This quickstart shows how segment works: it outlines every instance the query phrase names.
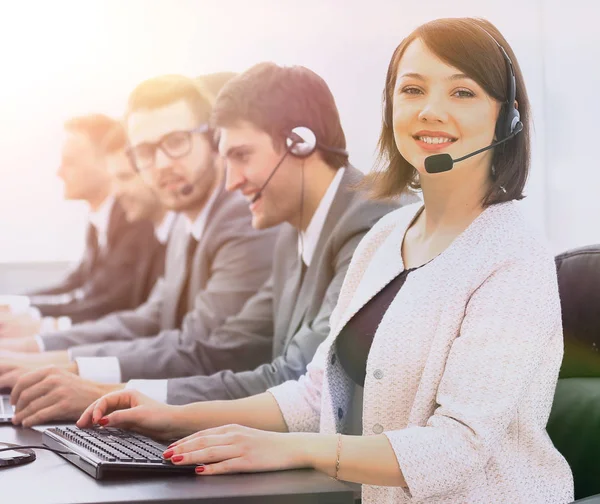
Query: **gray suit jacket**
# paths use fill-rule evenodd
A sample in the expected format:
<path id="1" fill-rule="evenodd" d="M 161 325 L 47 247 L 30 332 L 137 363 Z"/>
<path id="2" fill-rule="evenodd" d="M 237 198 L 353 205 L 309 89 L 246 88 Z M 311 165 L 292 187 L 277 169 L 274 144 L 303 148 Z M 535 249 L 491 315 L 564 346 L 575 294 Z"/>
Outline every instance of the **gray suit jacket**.
<path id="1" fill-rule="evenodd" d="M 168 380 L 168 403 L 173 404 L 185 404 L 193 401 L 240 398 L 263 392 L 275 385 L 298 378 L 304 373 L 318 346 L 329 334 L 329 318 L 336 304 L 345 275 L 355 248 L 366 233 L 382 216 L 404 204 L 416 201 L 416 195 L 407 195 L 394 202 L 380 202 L 367 199 L 364 192 L 351 189 L 364 177 L 359 171 L 348 166 L 329 212 L 314 254 L 301 285 L 296 285 L 293 277 L 298 268 L 298 235 L 296 230 L 289 226 L 282 228 L 276 248 L 271 278 L 259 292 L 248 301 L 241 312 L 213 332 L 208 339 L 198 339 L 190 357 L 196 361 L 195 374 L 200 376 Z M 249 342 L 254 346 L 269 345 L 269 364 L 263 364 L 251 371 L 237 372 L 228 365 L 237 359 L 243 359 L 246 349 L 238 342 Z"/>
<path id="2" fill-rule="evenodd" d="M 216 199 L 209 213 L 204 231 L 194 255 L 188 297 L 188 312 L 179 331 L 176 325 L 177 305 L 185 278 L 186 252 L 190 238 L 184 218 L 180 217 L 176 223 L 168 246 L 164 278 L 159 280 L 148 302 L 135 310 L 115 313 L 97 321 L 74 326 L 71 330 L 42 336 L 47 350 L 71 348 L 72 357 L 119 355 L 123 379 L 127 379 L 159 370 L 158 376 L 178 374 L 178 369 L 169 368 L 165 349 L 186 355 L 186 335 L 203 338 L 224 322 L 226 318 L 239 312 L 247 299 L 257 292 L 271 274 L 272 256 L 278 228 L 259 232 L 253 229 L 247 201 L 237 192 L 228 194 L 222 184 Z M 161 352 L 153 353 L 149 351 L 142 353 L 145 348 L 150 348 L 149 341 L 161 341 Z"/>

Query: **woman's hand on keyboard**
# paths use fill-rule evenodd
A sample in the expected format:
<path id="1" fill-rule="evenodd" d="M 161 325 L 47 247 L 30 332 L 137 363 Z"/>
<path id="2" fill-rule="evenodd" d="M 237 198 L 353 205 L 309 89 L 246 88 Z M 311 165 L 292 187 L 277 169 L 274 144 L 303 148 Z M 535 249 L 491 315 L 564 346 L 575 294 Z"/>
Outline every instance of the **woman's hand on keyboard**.
<path id="1" fill-rule="evenodd" d="M 156 439 L 173 439 L 182 436 L 182 431 L 178 426 L 181 407 L 167 405 L 154 400 L 135 390 L 126 390 L 110 393 L 97 400 L 88 407 L 77 422 L 78 428 L 88 428 L 94 425 L 107 426 L 132 430 Z"/>

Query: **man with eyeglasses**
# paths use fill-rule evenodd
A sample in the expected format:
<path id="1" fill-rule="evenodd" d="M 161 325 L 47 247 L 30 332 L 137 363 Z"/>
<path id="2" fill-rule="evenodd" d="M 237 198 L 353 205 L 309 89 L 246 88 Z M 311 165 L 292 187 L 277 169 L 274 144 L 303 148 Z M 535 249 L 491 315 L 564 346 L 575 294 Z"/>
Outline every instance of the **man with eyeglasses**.
<path id="1" fill-rule="evenodd" d="M 130 158 L 144 180 L 155 188 L 164 206 L 181 214 L 174 226 L 167 251 L 164 278 L 157 283 L 149 301 L 136 310 L 113 314 L 95 322 L 77 325 L 66 331 L 42 335 L 45 352 L 40 354 L 0 353 L 0 388 L 13 386 L 17 379 L 27 371 L 50 363 L 77 374 L 89 384 L 88 394 L 96 395 L 110 388 L 110 383 L 119 383 L 140 375 L 149 367 L 160 369 L 165 376 L 180 376 L 180 371 L 163 364 L 159 358 L 149 362 L 140 354 L 112 358 L 115 341 L 124 342 L 151 337 L 173 348 L 183 356 L 193 350 L 195 338 L 205 338 L 229 317 L 238 313 L 247 299 L 255 293 L 267 279 L 271 270 L 272 256 L 278 229 L 256 230 L 251 226 L 251 214 L 241 193 L 225 191 L 225 177 L 208 123 L 212 104 L 190 78 L 172 75 L 151 79 L 140 84 L 130 95 L 126 120 Z M 243 357 L 227 363 L 227 368 L 249 369 L 270 359 L 271 341 L 250 339 L 241 336 L 223 344 L 244 348 Z M 57 407 L 55 399 L 48 393 L 36 401 L 39 409 Z M 85 400 L 85 390 L 72 396 L 67 408 L 77 408 L 77 400 Z M 44 391 L 52 389 L 50 381 Z"/>
<path id="2" fill-rule="evenodd" d="M 217 96 L 211 119 L 219 131 L 219 151 L 226 163 L 227 189 L 244 194 L 252 214 L 254 228 L 265 229 L 282 226 L 273 254 L 273 272 L 269 279 L 236 316 L 231 317 L 211 333 L 195 337 L 186 354 L 160 340 L 142 340 L 112 344 L 121 362 L 128 362 L 134 354 L 153 363 L 137 370 L 137 378 L 113 388 L 136 389 L 160 401 L 172 404 L 245 397 L 262 392 L 276 384 L 301 377 L 317 348 L 329 333 L 329 318 L 336 303 L 352 255 L 360 240 L 384 214 L 413 199 L 408 194 L 396 201 L 383 202 L 367 199 L 366 188 L 358 187 L 364 176 L 349 163 L 345 137 L 333 95 L 321 77 L 304 67 L 280 67 L 272 63 L 261 63 L 228 82 Z M 11 397 L 18 408 L 14 422 L 29 426 L 54 420 L 75 420 L 78 416 L 74 405 L 82 410 L 97 399 L 98 386 L 62 370 L 35 370 L 19 379 Z M 249 371 L 236 372 L 230 364 L 238 359 L 247 360 L 246 353 L 267 342 L 272 352 L 268 361 Z M 160 367 L 167 363 L 179 372 L 166 379 Z"/>

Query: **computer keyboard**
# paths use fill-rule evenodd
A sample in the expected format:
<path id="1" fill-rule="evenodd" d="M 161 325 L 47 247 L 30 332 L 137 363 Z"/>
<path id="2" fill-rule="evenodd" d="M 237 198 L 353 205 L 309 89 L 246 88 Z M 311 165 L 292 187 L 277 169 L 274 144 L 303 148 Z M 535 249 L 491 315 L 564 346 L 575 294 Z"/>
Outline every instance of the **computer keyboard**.
<path id="1" fill-rule="evenodd" d="M 80 429 L 76 427 L 48 428 L 43 434 L 43 443 L 48 447 L 62 451 L 61 456 L 95 478 L 101 479 L 113 473 L 136 471 L 193 472 L 194 466 L 176 466 L 161 457 L 167 446 L 140 434 L 115 428 L 104 428 Z"/>

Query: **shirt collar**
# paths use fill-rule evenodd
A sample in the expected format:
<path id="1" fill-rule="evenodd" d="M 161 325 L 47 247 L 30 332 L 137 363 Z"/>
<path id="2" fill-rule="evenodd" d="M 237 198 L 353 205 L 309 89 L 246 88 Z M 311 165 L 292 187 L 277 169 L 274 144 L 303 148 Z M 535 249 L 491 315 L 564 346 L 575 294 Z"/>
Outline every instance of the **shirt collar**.
<path id="1" fill-rule="evenodd" d="M 160 223 L 156 225 L 154 230 L 156 238 L 160 244 L 165 245 L 169 239 L 170 233 L 176 218 L 176 213 L 172 211 L 168 211 L 165 215 Z"/>
<path id="2" fill-rule="evenodd" d="M 299 254 L 302 258 L 306 266 L 310 266 L 311 261 L 313 256 L 326 219 L 344 174 L 346 168 L 339 168 L 312 217 L 310 222 L 305 231 L 301 232 L 299 236 L 298 247 Z"/>
<path id="3" fill-rule="evenodd" d="M 209 199 L 197 217 L 193 222 L 186 218 L 188 232 L 197 240 L 195 241 L 200 241 L 201 238 L 205 229 L 208 215 L 217 197 L 220 192 L 221 185 L 219 184 L 213 191 Z"/>
<path id="4" fill-rule="evenodd" d="M 98 209 L 89 213 L 89 223 L 96 229 L 98 240 L 98 244 L 101 248 L 107 246 L 108 236 L 108 231 L 110 220 L 110 218 L 115 201 L 114 195 L 109 195 L 98 208 Z"/>

